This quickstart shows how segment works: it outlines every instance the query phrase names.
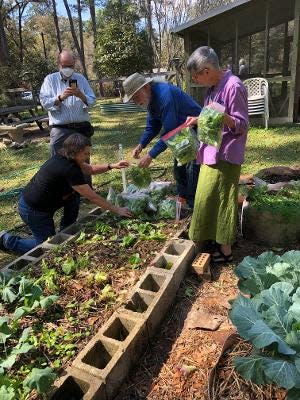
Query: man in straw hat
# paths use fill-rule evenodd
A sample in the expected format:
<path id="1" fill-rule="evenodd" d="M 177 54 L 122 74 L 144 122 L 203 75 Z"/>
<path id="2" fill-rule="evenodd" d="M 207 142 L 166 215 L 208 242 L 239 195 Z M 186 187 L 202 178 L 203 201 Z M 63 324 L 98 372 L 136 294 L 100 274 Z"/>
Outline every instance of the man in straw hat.
<path id="1" fill-rule="evenodd" d="M 124 102 L 133 101 L 135 104 L 146 107 L 148 111 L 146 127 L 138 145 L 133 149 L 133 157 L 139 159 L 142 151 L 154 138 L 160 134 L 160 137 L 185 122 L 188 116 L 198 116 L 201 111 L 201 107 L 189 96 L 176 86 L 165 82 L 156 82 L 151 78 L 146 78 L 142 75 L 138 73 L 134 73 L 127 78 L 123 83 L 125 95 Z M 187 203 L 189 207 L 193 208 L 196 189 L 199 171 L 199 166 L 194 161 L 179 167 L 174 159 L 174 176 L 176 180 L 177 193 L 182 204 Z M 147 168 L 155 158 L 168 147 L 160 138 L 147 154 L 142 157 L 139 162 L 139 166 L 143 168 Z"/>

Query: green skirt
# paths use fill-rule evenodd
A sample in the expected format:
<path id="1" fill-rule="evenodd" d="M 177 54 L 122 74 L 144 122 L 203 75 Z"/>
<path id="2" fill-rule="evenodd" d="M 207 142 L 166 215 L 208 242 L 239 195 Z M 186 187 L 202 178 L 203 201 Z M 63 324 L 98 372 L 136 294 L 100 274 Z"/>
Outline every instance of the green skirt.
<path id="1" fill-rule="evenodd" d="M 194 210 L 189 231 L 189 238 L 194 241 L 215 240 L 218 244 L 231 245 L 235 240 L 237 227 L 238 205 L 238 188 L 241 166 L 233 164 L 224 161 L 220 161 L 215 165 L 201 165 L 200 173 L 197 188 L 195 199 Z"/>

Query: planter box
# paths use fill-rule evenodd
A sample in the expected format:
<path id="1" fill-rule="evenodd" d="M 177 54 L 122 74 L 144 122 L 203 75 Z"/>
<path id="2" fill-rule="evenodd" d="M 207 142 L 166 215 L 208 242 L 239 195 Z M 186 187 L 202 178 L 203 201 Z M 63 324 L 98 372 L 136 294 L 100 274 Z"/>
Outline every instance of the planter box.
<path id="1" fill-rule="evenodd" d="M 274 214 L 270 212 L 257 210 L 248 203 L 244 205 L 242 227 L 243 236 L 247 239 L 269 246 L 280 246 L 278 247 L 294 244 L 298 244 L 300 241 L 300 221 L 287 221 L 282 216 Z"/>

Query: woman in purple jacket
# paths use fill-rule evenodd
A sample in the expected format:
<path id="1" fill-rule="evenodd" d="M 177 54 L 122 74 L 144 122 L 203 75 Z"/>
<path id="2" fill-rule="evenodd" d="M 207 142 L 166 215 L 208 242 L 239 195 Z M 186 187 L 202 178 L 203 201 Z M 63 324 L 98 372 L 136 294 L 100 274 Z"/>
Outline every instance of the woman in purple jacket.
<path id="1" fill-rule="evenodd" d="M 213 254 L 213 262 L 231 262 L 233 258 L 231 247 L 236 238 L 238 185 L 241 168 L 244 158 L 245 145 L 247 140 L 248 120 L 247 93 L 245 87 L 239 78 L 233 75 L 231 71 L 224 71 L 220 69 L 218 57 L 213 49 L 206 45 L 195 50 L 188 60 L 187 67 L 194 81 L 202 86 L 208 87 L 204 102 L 204 106 L 216 101 L 225 107 L 225 115 L 222 136 L 222 142 L 219 148 L 200 142 L 197 160 L 201 167 L 195 200 L 194 211 L 189 232 L 189 237 L 200 245 L 204 240 L 215 240 L 219 245 L 219 251 Z M 191 125 L 198 121 L 193 116 L 189 118 Z"/>

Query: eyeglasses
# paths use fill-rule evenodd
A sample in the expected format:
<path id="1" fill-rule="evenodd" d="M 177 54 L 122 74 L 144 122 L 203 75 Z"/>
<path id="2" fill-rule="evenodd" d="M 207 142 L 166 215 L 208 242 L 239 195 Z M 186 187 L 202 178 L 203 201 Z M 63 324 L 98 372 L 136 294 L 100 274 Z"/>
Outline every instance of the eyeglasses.
<path id="1" fill-rule="evenodd" d="M 192 79 L 197 79 L 198 74 L 199 75 L 203 75 L 201 74 L 205 71 L 203 70 L 209 70 L 207 69 L 209 68 L 205 67 L 199 71 L 195 72 L 191 74 Z"/>

